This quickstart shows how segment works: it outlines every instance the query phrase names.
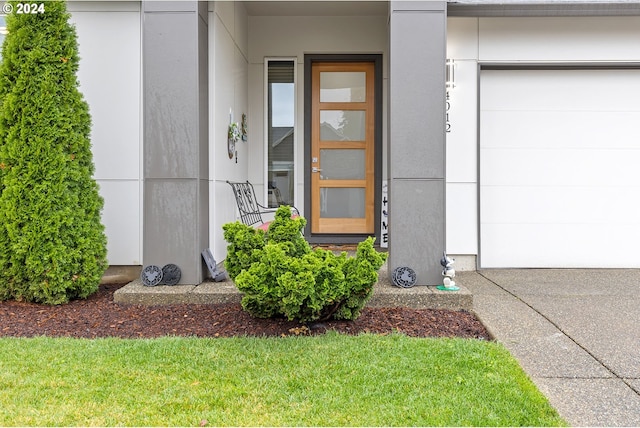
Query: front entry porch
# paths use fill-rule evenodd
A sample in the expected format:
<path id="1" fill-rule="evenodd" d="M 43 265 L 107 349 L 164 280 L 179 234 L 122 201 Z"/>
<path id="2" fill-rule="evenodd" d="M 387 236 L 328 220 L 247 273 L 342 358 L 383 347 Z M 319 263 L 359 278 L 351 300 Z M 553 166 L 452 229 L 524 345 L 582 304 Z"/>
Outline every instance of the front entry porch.
<path id="1" fill-rule="evenodd" d="M 446 1 L 392 2 L 287 2 L 286 8 L 279 2 L 145 2 L 142 11 L 144 129 L 142 149 L 142 266 L 175 264 L 181 268 L 183 284 L 198 284 L 207 274 L 199 254 L 208 247 L 219 261 L 228 256 L 221 226 L 237 219 L 234 200 L 226 181 L 252 182 L 262 204 L 269 205 L 271 196 L 298 207 L 308 222 L 308 242 L 358 242 L 365 236 L 381 236 L 382 182 L 388 182 L 388 216 L 389 268 L 409 267 L 415 271 L 418 284 L 438 284 L 441 280 L 439 261 L 445 246 L 445 109 Z M 229 129 L 243 128 L 242 138 L 229 137 Z M 176 67 L 166 67 L 168 57 Z M 291 7 L 299 11 L 291 16 Z"/>
<path id="2" fill-rule="evenodd" d="M 197 285 L 160 286 L 150 287 L 144 286 L 139 278 L 116 291 L 114 297 L 115 303 L 150 305 L 191 304 L 215 304 L 240 302 L 242 296 L 230 279 L 224 282 L 215 282 L 207 280 Z M 418 309 L 436 309 L 465 310 L 469 311 L 473 309 L 473 297 L 471 293 L 464 285 L 460 285 L 460 290 L 455 292 L 438 290 L 435 286 L 421 286 L 417 285 L 411 288 L 400 288 L 392 285 L 389 278 L 387 261 L 379 271 L 379 280 L 374 287 L 374 294 L 366 306 L 373 307 L 406 307 Z"/>

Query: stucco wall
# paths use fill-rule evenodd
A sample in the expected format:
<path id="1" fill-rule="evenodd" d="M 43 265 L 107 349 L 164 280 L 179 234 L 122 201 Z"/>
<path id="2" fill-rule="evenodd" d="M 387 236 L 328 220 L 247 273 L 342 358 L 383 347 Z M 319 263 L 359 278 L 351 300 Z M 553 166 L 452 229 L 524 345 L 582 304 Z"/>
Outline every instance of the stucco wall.
<path id="1" fill-rule="evenodd" d="M 246 8 L 240 3 L 225 1 L 210 3 L 209 14 L 209 53 L 210 91 L 209 95 L 210 109 L 210 148 L 209 153 L 210 205 L 210 247 L 217 262 L 226 258 L 226 243 L 223 237 L 222 224 L 236 220 L 236 207 L 231 188 L 225 181 L 243 181 L 248 178 L 249 164 L 249 150 L 258 143 L 253 136 L 259 122 L 248 112 L 248 26 Z M 248 114 L 249 143 L 241 142 L 236 143 L 237 158 L 229 159 L 227 148 L 227 136 L 228 126 L 231 120 L 240 124 L 243 112 Z"/>
<path id="2" fill-rule="evenodd" d="M 243 4 L 223 1 L 209 3 L 210 131 L 210 246 L 219 261 L 226 257 L 226 244 L 222 237 L 221 224 L 235 220 L 235 207 L 230 187 L 223 181 L 251 179 L 261 196 L 264 191 L 264 57 L 291 58 L 297 61 L 296 178 L 298 207 L 302 209 L 303 181 L 303 62 L 305 53 L 384 53 L 384 98 L 387 93 L 387 16 L 310 17 L 248 16 Z M 456 59 L 456 87 L 450 91 L 449 117 L 451 132 L 447 134 L 447 251 L 452 254 L 478 254 L 478 203 L 477 196 L 478 166 L 477 116 L 479 62 L 611 62 L 640 61 L 640 17 L 563 18 L 448 18 L 447 57 Z M 142 264 L 141 88 L 140 3 L 123 2 L 70 2 L 68 6 L 78 33 L 81 61 L 78 77 L 93 118 L 92 140 L 97 179 L 105 202 L 103 220 L 107 229 L 110 264 Z M 247 113 L 249 121 L 249 142 L 239 142 L 237 162 L 227 157 L 226 135 L 230 111 L 234 121 L 240 121 L 242 113 Z M 387 132 L 383 132 L 384 164 L 386 169 Z M 387 113 L 383 113 L 385 129 Z"/>
<path id="3" fill-rule="evenodd" d="M 582 63 L 612 62 L 621 64 L 640 61 L 640 17 L 576 17 L 532 18 L 448 18 L 447 57 L 456 60 L 456 87 L 450 91 L 449 121 L 451 126 L 451 132 L 447 134 L 447 251 L 452 254 L 478 254 L 478 248 L 478 95 L 478 63 L 574 63 L 578 65 Z"/>
<path id="4" fill-rule="evenodd" d="M 105 202 L 102 218 L 108 238 L 108 260 L 111 265 L 138 265 L 142 263 L 142 236 L 141 107 L 140 2 L 69 2 L 68 7 L 77 30 L 80 58 L 79 73 L 80 89 L 89 105 L 93 123 L 91 135 L 95 175 Z"/>

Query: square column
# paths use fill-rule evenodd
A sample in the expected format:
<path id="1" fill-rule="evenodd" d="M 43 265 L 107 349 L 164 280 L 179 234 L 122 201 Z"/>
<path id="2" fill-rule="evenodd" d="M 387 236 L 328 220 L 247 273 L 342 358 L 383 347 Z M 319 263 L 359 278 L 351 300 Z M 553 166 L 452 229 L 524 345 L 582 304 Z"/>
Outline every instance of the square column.
<path id="1" fill-rule="evenodd" d="M 161 267 L 169 263 L 176 264 L 182 270 L 181 284 L 197 284 L 203 281 L 206 268 L 201 258 L 201 251 L 208 247 L 208 28 L 207 2 L 189 1 L 144 1 L 142 33 L 143 49 L 144 182 L 143 245 L 143 265 L 157 265 Z"/>
<path id="2" fill-rule="evenodd" d="M 389 154 L 388 158 L 389 184 L 389 272 L 398 267 L 407 266 L 417 272 L 417 285 L 433 285 L 442 284 L 440 260 L 445 249 L 445 95 L 446 29 L 446 1 L 390 1 L 389 36 L 390 40 L 389 59 Z"/>

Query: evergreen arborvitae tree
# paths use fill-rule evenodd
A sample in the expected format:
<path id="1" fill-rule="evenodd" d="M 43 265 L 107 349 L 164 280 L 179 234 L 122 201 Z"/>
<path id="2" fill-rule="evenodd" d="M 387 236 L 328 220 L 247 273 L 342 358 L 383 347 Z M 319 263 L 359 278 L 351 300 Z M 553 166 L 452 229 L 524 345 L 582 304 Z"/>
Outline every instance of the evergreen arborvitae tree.
<path id="1" fill-rule="evenodd" d="M 97 291 L 101 277 L 106 268 L 106 238 L 100 216 L 103 205 L 93 174 L 94 170 L 90 142 L 91 121 L 88 106 L 78 88 L 77 72 L 79 60 L 76 34 L 64 1 L 44 1 L 45 9 L 36 14 L 15 14 L 17 2 L 10 1 L 15 11 L 6 18 L 8 33 L 2 46 L 2 61 L 0 65 L 0 300 L 13 299 L 50 304 L 60 304 L 75 298 L 84 298 Z"/>

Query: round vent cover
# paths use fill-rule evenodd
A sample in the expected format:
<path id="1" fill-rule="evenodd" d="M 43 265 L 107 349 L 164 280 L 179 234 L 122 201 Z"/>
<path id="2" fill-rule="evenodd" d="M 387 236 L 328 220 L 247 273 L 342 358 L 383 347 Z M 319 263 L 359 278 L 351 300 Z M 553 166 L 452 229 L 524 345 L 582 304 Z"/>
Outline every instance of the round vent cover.
<path id="1" fill-rule="evenodd" d="M 156 286 L 162 281 L 163 277 L 163 271 L 157 266 L 153 265 L 149 265 L 144 268 L 141 273 L 141 280 L 145 286 Z"/>
<path id="2" fill-rule="evenodd" d="M 410 288 L 414 286 L 416 282 L 417 278 L 416 274 L 414 270 L 408 267 L 398 267 L 393 270 L 392 275 L 392 280 L 394 285 L 399 287 L 406 288 Z"/>
<path id="3" fill-rule="evenodd" d="M 177 265 L 173 264 L 166 264 L 162 269 L 162 277 L 163 275 L 162 284 L 168 285 L 172 286 L 178 284 L 181 277 L 181 270 Z"/>

